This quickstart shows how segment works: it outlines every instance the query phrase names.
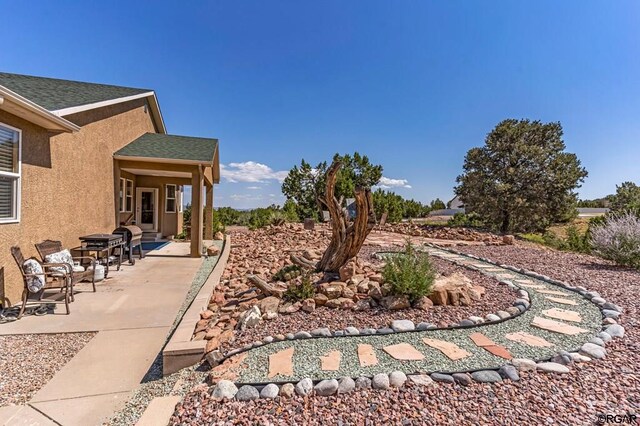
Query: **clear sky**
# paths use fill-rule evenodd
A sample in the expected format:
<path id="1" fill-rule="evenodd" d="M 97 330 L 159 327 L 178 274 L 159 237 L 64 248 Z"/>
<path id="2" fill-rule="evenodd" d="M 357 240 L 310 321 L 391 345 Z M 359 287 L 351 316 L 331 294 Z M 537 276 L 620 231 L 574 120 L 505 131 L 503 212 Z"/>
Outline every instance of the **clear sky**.
<path id="1" fill-rule="evenodd" d="M 580 193 L 583 198 L 599 197 L 615 191 L 615 184 L 627 180 L 640 182 L 640 2 L 636 1 L 407 1 L 172 1 L 0 1 L 0 67 L 3 71 L 156 89 L 169 133 L 219 138 L 224 177 L 216 191 L 216 204 L 245 208 L 283 201 L 279 181 L 302 157 L 313 163 L 330 159 L 333 153 L 359 151 L 384 166 L 385 182 L 403 196 L 428 201 L 436 197 L 449 199 L 467 149 L 481 145 L 486 134 L 503 118 L 525 118 L 562 122 L 568 151 L 576 153 L 590 173 Z"/>

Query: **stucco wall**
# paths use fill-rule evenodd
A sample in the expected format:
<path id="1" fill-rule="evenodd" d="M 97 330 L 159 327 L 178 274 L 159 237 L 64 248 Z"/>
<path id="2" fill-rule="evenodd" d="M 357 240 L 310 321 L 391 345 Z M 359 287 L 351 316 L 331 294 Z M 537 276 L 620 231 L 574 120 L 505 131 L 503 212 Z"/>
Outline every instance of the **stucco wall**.
<path id="1" fill-rule="evenodd" d="M 113 152 L 146 132 L 156 132 L 144 99 L 133 101 L 67 116 L 68 120 L 82 126 L 80 132 L 72 133 L 52 134 L 43 129 L 12 115 L 0 110 L 0 122 L 22 129 L 22 187 L 21 222 L 16 224 L 0 224 L 0 299 L 6 307 L 19 301 L 23 286 L 19 271 L 10 253 L 10 246 L 17 245 L 21 247 L 25 256 L 38 256 L 33 244 L 47 238 L 61 240 L 67 248 L 79 245 L 78 236 L 99 232 L 111 232 L 116 226 L 114 190 Z"/>

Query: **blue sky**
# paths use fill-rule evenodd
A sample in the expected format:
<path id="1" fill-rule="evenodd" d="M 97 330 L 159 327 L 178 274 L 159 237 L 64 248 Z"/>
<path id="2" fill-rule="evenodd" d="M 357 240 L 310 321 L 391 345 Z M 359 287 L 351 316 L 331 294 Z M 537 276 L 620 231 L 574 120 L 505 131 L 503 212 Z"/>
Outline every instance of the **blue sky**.
<path id="1" fill-rule="evenodd" d="M 577 153 L 589 173 L 580 195 L 587 199 L 611 193 L 623 180 L 640 180 L 640 1 L 533 1 L 529 2 L 411 1 L 241 1 L 214 2 L 120 1 L 99 2 L 43 1 L 21 2 L 0 0 L 5 24 L 0 26 L 0 70 L 12 72 L 156 89 L 169 133 L 220 138 L 224 177 L 216 192 L 216 204 L 245 208 L 283 201 L 278 180 L 303 157 L 313 163 L 330 159 L 333 154 L 357 151 L 368 154 L 372 161 L 383 164 L 386 181 L 397 193 L 423 201 L 450 198 L 467 149 L 481 145 L 486 134 L 503 118 L 525 118 L 562 122 L 568 151 Z"/>

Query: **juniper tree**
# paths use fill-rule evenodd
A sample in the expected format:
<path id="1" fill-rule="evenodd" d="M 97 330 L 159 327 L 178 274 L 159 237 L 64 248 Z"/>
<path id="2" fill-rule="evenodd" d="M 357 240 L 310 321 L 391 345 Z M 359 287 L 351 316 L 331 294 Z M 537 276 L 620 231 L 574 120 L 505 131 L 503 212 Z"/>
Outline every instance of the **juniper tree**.
<path id="1" fill-rule="evenodd" d="M 575 213 L 577 194 L 573 191 L 580 186 L 587 174 L 576 155 L 565 151 L 562 126 L 559 122 L 545 123 L 538 121 L 507 119 L 501 122 L 487 135 L 484 146 L 469 149 L 464 161 L 464 173 L 458 177 L 455 192 L 464 201 L 467 212 L 480 214 L 489 225 L 504 232 L 543 230 L 551 224 L 571 218 Z"/>

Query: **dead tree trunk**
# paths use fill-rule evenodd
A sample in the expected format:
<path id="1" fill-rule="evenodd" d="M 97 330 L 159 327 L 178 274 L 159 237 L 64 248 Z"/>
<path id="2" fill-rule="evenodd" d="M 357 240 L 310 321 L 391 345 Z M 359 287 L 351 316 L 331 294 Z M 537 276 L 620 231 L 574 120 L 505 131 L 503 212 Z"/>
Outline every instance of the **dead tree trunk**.
<path id="1" fill-rule="evenodd" d="M 329 210 L 332 229 L 332 236 L 331 241 L 321 260 L 317 263 L 316 270 L 328 273 L 337 273 L 341 267 L 358 254 L 366 238 L 375 225 L 375 217 L 373 209 L 373 203 L 370 189 L 358 187 L 355 189 L 356 211 L 354 223 L 348 224 L 348 214 L 342 207 L 342 201 L 335 198 L 335 185 L 338 172 L 343 164 L 336 160 L 327 171 L 326 188 L 323 202 Z"/>

